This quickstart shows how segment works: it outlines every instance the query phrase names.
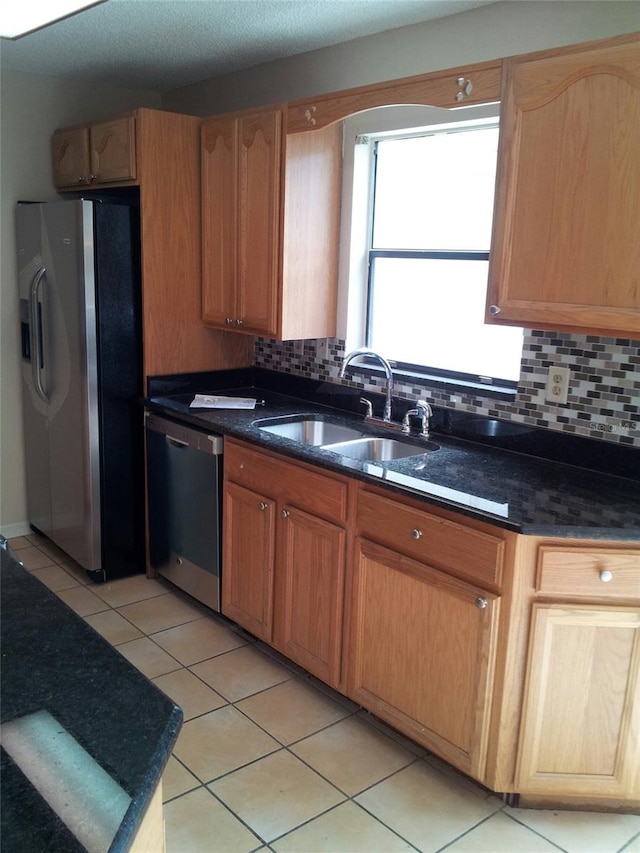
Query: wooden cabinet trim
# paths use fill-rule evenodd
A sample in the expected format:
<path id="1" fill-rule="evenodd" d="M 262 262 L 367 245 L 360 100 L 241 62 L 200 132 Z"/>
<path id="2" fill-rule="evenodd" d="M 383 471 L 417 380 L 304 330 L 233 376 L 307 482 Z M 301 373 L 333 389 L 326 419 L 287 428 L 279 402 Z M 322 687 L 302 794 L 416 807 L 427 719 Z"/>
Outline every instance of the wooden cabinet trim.
<path id="1" fill-rule="evenodd" d="M 500 96 L 501 63 L 500 59 L 459 68 L 449 69 L 357 87 L 288 103 L 286 126 L 287 133 L 323 128 L 358 112 L 376 107 L 397 104 L 420 104 L 445 107 L 453 107 L 498 101 Z M 470 93 L 464 93 L 469 81 L 473 84 Z M 462 98 L 457 98 L 458 93 L 462 93 Z"/>

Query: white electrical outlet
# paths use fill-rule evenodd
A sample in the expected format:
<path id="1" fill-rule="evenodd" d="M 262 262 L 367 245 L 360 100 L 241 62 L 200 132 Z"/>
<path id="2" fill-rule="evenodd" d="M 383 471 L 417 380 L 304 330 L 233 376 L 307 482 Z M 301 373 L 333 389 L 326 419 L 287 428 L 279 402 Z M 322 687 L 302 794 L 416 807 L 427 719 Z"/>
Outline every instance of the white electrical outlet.
<path id="1" fill-rule="evenodd" d="M 304 339 L 298 339 L 293 341 L 293 350 L 295 355 L 300 356 L 304 354 Z"/>
<path id="2" fill-rule="evenodd" d="M 569 368 L 551 365 L 548 370 L 546 390 L 546 401 L 559 404 L 566 404 L 569 386 L 570 372 Z"/>

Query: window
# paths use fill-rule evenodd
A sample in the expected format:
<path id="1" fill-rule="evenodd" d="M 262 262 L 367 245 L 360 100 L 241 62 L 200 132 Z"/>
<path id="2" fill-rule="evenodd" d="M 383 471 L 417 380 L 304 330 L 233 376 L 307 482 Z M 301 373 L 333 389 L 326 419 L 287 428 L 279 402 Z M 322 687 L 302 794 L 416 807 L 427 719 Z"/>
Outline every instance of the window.
<path id="1" fill-rule="evenodd" d="M 520 372 L 522 329 L 484 325 L 484 319 L 499 123 L 495 116 L 407 131 L 390 131 L 358 137 L 357 143 L 367 147 L 370 176 L 367 224 L 367 249 L 366 300 L 359 305 L 365 316 L 358 341 L 351 336 L 350 344 L 367 345 L 389 359 L 397 370 L 463 384 L 515 388 Z"/>

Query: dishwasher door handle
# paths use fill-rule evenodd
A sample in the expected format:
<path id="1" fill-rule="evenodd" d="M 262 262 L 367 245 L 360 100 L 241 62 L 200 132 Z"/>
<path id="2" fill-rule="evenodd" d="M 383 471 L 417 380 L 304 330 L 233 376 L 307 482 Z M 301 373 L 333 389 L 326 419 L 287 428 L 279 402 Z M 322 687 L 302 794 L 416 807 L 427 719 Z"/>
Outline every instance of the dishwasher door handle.
<path id="1" fill-rule="evenodd" d="M 179 439 L 171 436 L 165 433 L 165 439 L 166 443 L 177 448 L 188 447 L 190 446 L 188 442 Z"/>

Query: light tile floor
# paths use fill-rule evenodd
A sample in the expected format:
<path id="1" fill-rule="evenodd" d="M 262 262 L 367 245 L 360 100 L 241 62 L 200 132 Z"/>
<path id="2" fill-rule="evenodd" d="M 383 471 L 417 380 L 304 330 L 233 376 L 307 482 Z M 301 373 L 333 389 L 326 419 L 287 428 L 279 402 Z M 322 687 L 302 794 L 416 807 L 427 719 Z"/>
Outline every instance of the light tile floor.
<path id="1" fill-rule="evenodd" d="M 210 613 L 166 582 L 137 576 L 98 586 L 44 538 L 34 535 L 9 541 L 24 565 L 183 708 L 185 721 L 163 779 L 164 786 L 167 853 L 246 853 L 271 850 L 280 853 L 387 853 L 410 851 L 465 853 L 529 853 L 560 850 L 569 853 L 640 853 L 640 816 L 583 812 L 545 811 L 509 808 L 498 798 L 395 733 L 252 638 Z"/>

